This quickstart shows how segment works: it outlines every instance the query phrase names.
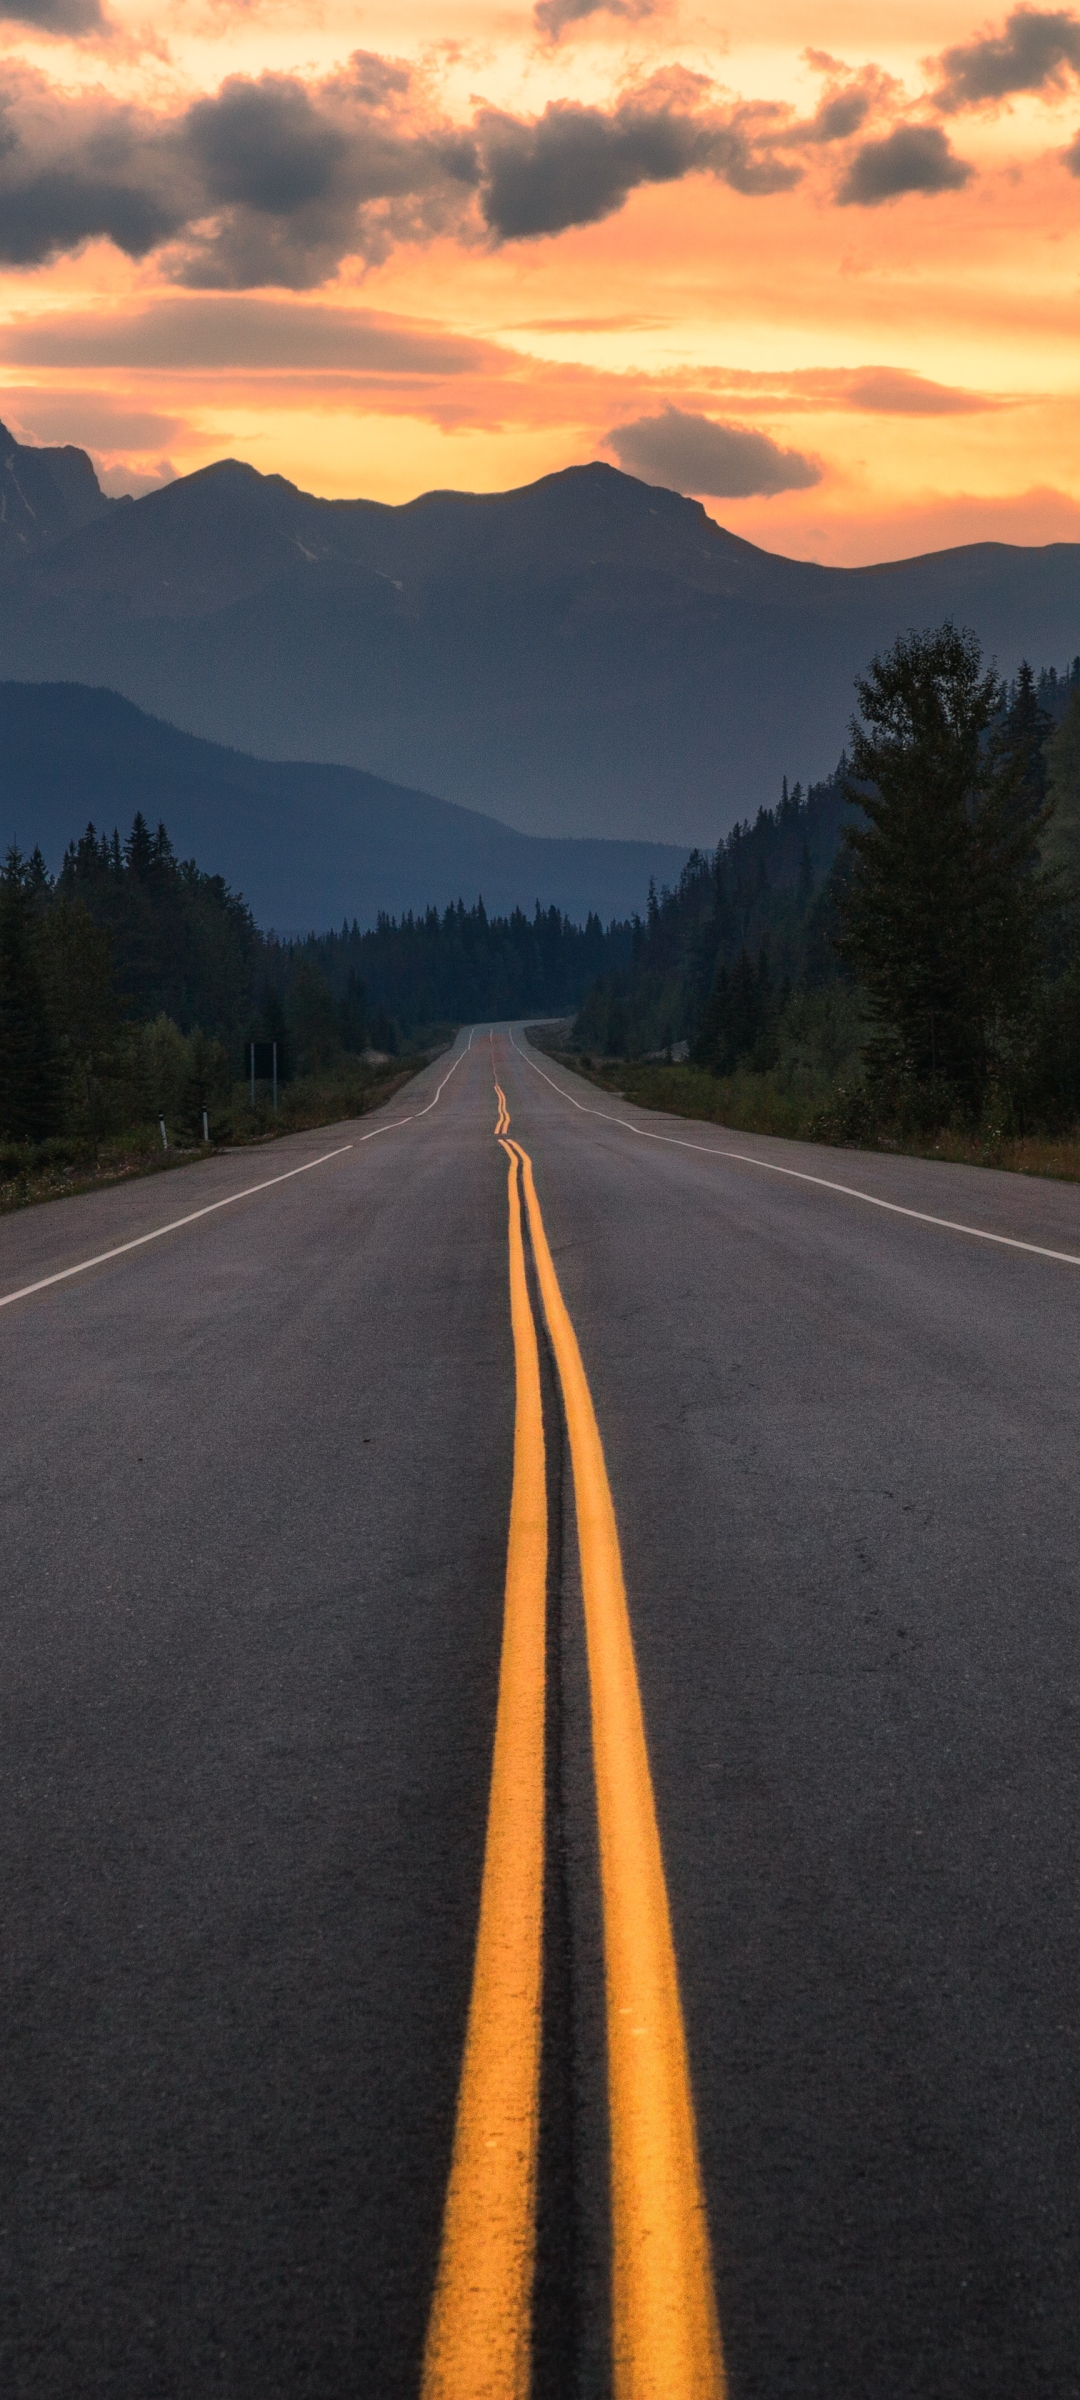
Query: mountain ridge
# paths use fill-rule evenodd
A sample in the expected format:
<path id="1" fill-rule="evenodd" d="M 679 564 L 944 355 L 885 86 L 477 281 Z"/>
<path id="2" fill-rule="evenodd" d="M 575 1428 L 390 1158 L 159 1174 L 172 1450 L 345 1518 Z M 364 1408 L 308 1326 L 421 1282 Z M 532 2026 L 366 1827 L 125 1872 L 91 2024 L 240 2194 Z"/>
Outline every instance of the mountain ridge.
<path id="1" fill-rule="evenodd" d="M 238 461 L 219 461 L 135 501 L 89 503 L 90 460 L 66 469 L 84 515 L 37 543 L 0 544 L 0 646 L 11 679 L 106 685 L 173 725 L 262 758 L 348 765 L 495 817 L 522 834 L 714 844 L 734 821 L 775 800 L 783 774 L 813 781 L 832 770 L 845 738 L 858 672 L 902 630 L 951 617 L 972 628 L 1009 674 L 1023 657 L 1063 661 L 1080 648 L 1080 545 L 973 544 L 855 569 L 771 554 L 718 525 L 700 504 L 594 461 L 497 495 L 431 491 L 403 504 L 318 498 Z M 18 475 L 44 474 L 58 455 L 8 443 Z"/>
<path id="2" fill-rule="evenodd" d="M 78 685 L 0 683 L 0 850 L 13 841 L 26 853 L 38 843 L 55 872 L 67 845 L 93 820 L 99 832 L 126 831 L 137 808 L 154 824 L 163 818 L 177 852 L 240 889 L 260 924 L 288 933 L 326 930 L 356 916 L 364 928 L 379 917 L 483 898 L 490 914 L 554 904 L 578 923 L 594 909 L 606 922 L 644 907 L 649 880 L 674 882 L 687 854 L 676 846 L 530 838 L 481 814 L 343 766 L 259 760 L 165 724 L 113 692 Z"/>

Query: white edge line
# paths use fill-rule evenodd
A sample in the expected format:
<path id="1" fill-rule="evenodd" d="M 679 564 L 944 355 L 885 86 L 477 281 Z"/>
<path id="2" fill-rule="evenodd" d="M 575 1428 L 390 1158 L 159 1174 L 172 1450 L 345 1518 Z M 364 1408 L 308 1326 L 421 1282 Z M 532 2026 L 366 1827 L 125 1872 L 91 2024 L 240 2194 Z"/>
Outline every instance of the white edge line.
<path id="1" fill-rule="evenodd" d="M 44 1289 L 69 1279 L 156 1240 L 205 1216 L 292 1178 L 345 1153 L 354 1146 L 350 1143 L 275 1177 L 230 1195 L 101 1253 L 0 1297 L 0 1309 Z"/>
<path id="2" fill-rule="evenodd" d="M 515 1051 L 556 1093 L 582 1112 L 621 1126 L 642 1138 L 753 1167 L 854 1199 L 875 1208 L 991 1244 L 1007 1247 L 1058 1263 L 1080 1268 L 1080 1255 L 1063 1252 L 903 1206 L 859 1189 L 757 1157 L 661 1134 L 581 1102 L 552 1079 L 517 1044 L 508 1025 L 509 1038 Z"/>
<path id="3" fill-rule="evenodd" d="M 359 1138 L 357 1144 L 349 1143 L 283 1173 L 227 1196 L 110 1249 L 6 1294 L 0 1295 L 1 1309 L 146 1245 L 228 1206 L 281 1184 L 345 1154 L 378 1134 L 415 1121 L 434 1107 L 461 1058 L 467 1054 L 468 1045 L 458 1056 L 438 1087 L 433 1100 L 423 1109 L 407 1117 L 375 1128 Z"/>

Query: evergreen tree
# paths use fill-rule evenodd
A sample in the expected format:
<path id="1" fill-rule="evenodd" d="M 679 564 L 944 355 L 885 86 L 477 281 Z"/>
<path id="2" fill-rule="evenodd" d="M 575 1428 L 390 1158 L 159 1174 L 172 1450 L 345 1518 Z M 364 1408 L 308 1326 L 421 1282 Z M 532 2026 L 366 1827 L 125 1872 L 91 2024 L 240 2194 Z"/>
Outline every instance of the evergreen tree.
<path id="1" fill-rule="evenodd" d="M 45 987 L 36 955 L 34 905 L 23 860 L 14 846 L 8 853 L 0 887 L 0 1138 L 17 1141 L 42 1141 L 59 1130 L 61 1120 L 60 1066 L 48 1011 Z"/>
<path id="2" fill-rule="evenodd" d="M 745 1065 L 762 1072 L 775 1062 L 775 1030 L 778 1008 L 766 951 L 762 948 L 756 966 L 744 947 L 731 971 L 721 962 L 707 1005 L 700 1034 L 692 1050 L 694 1063 L 708 1066 L 717 1074 L 728 1075 Z"/>
<path id="3" fill-rule="evenodd" d="M 263 1000 L 259 1026 L 253 1038 L 277 1046 L 277 1069 L 279 1086 L 288 1081 L 292 1071 L 291 1041 L 287 1019 L 279 990 L 268 984 Z"/>
<path id="4" fill-rule="evenodd" d="M 1004 716 L 993 737 L 992 754 L 1009 789 L 1010 808 L 1019 815 L 1038 816 L 1046 806 L 1048 785 L 1047 743 L 1054 729 L 1051 717 L 1040 703 L 1035 676 L 1026 659 L 1021 665 Z"/>
<path id="5" fill-rule="evenodd" d="M 1047 746 L 1048 796 L 1053 811 L 1040 844 L 1044 865 L 1060 872 L 1067 890 L 1080 899 L 1080 685 L 1074 685 L 1063 715 Z"/>
<path id="6" fill-rule="evenodd" d="M 348 973 L 345 992 L 338 1009 L 338 1022 L 341 1045 L 346 1052 L 355 1055 L 362 1053 L 367 1043 L 367 1014 L 365 985 L 358 973 L 351 969 Z"/>
<path id="7" fill-rule="evenodd" d="M 301 1073 L 319 1073 L 334 1063 L 341 1053 L 341 1038 L 337 1011 L 328 981 L 313 957 L 301 956 L 292 977 L 287 999 L 287 1013 L 289 1029 Z"/>
<path id="8" fill-rule="evenodd" d="M 147 883 L 158 855 L 146 821 L 141 811 L 136 812 L 123 854 L 126 870 L 138 883 Z"/>
<path id="9" fill-rule="evenodd" d="M 66 1126 L 95 1136 L 101 1126 L 103 1077 L 106 1081 L 119 1062 L 113 1056 L 121 1021 L 113 974 L 111 939 L 80 899 L 61 890 L 38 918 L 37 947 L 49 1015 L 55 1032 L 63 1074 Z"/>
<path id="10" fill-rule="evenodd" d="M 1049 897 L 1037 860 L 1044 815 L 1033 805 L 1020 806 L 1016 755 L 987 740 L 1003 703 L 999 678 L 982 664 L 977 639 L 947 623 L 936 631 L 904 635 L 856 684 L 863 719 L 852 726 L 851 770 L 856 796 L 868 822 L 845 833 L 854 865 L 840 896 L 839 952 L 863 988 L 875 1028 L 865 1056 L 871 1077 L 936 1095 L 939 1114 L 958 1102 L 977 1107 L 991 1073 L 1003 1073 L 1034 1006 L 1041 964 L 1040 935 Z"/>
<path id="11" fill-rule="evenodd" d="M 709 1068 L 718 1073 L 723 1071 L 720 1062 L 726 1056 L 730 1010 L 730 977 L 727 967 L 721 959 L 706 1003 L 697 1037 L 691 1048 L 691 1059 L 694 1064 Z"/>

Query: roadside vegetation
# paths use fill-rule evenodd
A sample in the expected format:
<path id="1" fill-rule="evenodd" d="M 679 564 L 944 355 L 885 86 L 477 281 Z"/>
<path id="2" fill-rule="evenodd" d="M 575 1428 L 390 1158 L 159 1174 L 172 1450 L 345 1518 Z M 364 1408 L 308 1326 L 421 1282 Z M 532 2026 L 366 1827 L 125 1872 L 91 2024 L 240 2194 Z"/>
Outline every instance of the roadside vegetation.
<path id="1" fill-rule="evenodd" d="M 9 853 L 0 880 L 0 1208 L 253 1139 L 362 1113 L 450 1039 L 456 1023 L 534 1014 L 566 1020 L 565 1055 L 610 1091 L 737 1129 L 975 1159 L 1073 1176 L 1080 1156 L 1080 659 L 1065 676 L 1023 668 L 1009 689 L 981 659 L 976 639 L 949 626 L 904 637 L 860 679 L 849 750 L 834 776 L 736 827 L 714 854 L 694 853 L 675 890 L 651 891 L 643 919 L 576 928 L 554 908 L 490 919 L 481 902 L 290 940 L 259 930 L 240 894 L 174 852 L 166 830 L 136 816 L 126 840 L 87 828 L 52 876 L 40 854 Z M 275 1050 L 278 1108 L 270 1106 Z"/>
<path id="2" fill-rule="evenodd" d="M 198 1037 L 185 1042 L 167 1019 L 145 1029 L 154 1050 L 167 1046 L 172 1074 L 160 1074 L 153 1086 L 154 1099 L 180 1095 L 166 1120 L 167 1148 L 163 1141 L 160 1119 L 148 1116 L 144 1099 L 129 1104 L 130 1124 L 112 1132 L 60 1134 L 42 1140 L 0 1141 L 0 1214 L 34 1203 L 189 1164 L 218 1151 L 269 1142 L 283 1135 L 354 1118 L 383 1103 L 427 1063 L 426 1053 L 372 1062 L 347 1060 L 336 1074 L 298 1078 L 283 1089 L 275 1112 L 264 1085 L 257 1084 L 255 1108 L 250 1107 L 250 1083 L 235 1083 L 226 1093 L 194 1080 L 189 1062 Z M 191 1105 L 192 1089 L 215 1099 L 204 1136 L 201 1112 Z"/>
<path id="3" fill-rule="evenodd" d="M 631 927 L 572 926 L 555 908 L 490 919 L 481 902 L 359 928 L 287 941 L 259 930 L 241 897 L 192 861 L 178 860 L 164 825 L 152 833 L 140 812 L 125 841 L 89 826 L 52 877 L 39 851 L 27 859 L 12 849 L 0 878 L 0 1208 L 169 1165 L 207 1151 L 356 1115 L 381 1101 L 447 1041 L 463 1019 L 574 1007 L 596 973 L 630 956 Z"/>
<path id="4" fill-rule="evenodd" d="M 596 981 L 576 1015 L 564 1055 L 605 1087 L 649 1105 L 739 1129 L 974 1160 L 1069 1176 L 1080 1174 L 1080 661 L 1064 679 L 1023 669 L 1010 689 L 982 662 L 976 639 L 949 626 L 904 637 L 860 679 L 849 753 L 829 784 L 788 794 L 708 856 L 692 858 L 676 891 L 652 895 L 626 967 Z"/>

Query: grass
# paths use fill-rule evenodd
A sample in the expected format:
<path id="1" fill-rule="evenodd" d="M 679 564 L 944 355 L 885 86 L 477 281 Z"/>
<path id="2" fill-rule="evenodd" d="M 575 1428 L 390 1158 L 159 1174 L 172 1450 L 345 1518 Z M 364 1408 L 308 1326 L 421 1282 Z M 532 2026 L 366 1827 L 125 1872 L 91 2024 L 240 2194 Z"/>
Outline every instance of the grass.
<path id="1" fill-rule="evenodd" d="M 258 1099 L 252 1112 L 246 1085 L 236 1085 L 229 1108 L 211 1110 L 211 1141 L 207 1144 L 187 1134 L 163 1150 L 158 1123 L 143 1124 L 95 1143 L 76 1137 L 58 1137 L 40 1144 L 0 1144 L 0 1213 L 154 1174 L 166 1173 L 233 1150 L 260 1146 L 290 1134 L 359 1116 L 382 1104 L 428 1063 L 426 1055 L 411 1055 L 374 1066 L 358 1061 L 337 1075 L 297 1079 L 282 1089 L 278 1114 Z"/>
<path id="2" fill-rule="evenodd" d="M 563 1049 L 549 1054 L 605 1092 L 647 1108 L 747 1132 L 997 1168 L 1031 1176 L 1080 1181 L 1080 1128 L 1062 1134 L 1013 1137 L 997 1131 L 943 1129 L 923 1135 L 861 1128 L 856 1139 L 841 1131 L 845 1096 L 832 1078 L 808 1071 L 795 1074 L 783 1069 L 721 1078 L 688 1064 L 594 1060 Z"/>

